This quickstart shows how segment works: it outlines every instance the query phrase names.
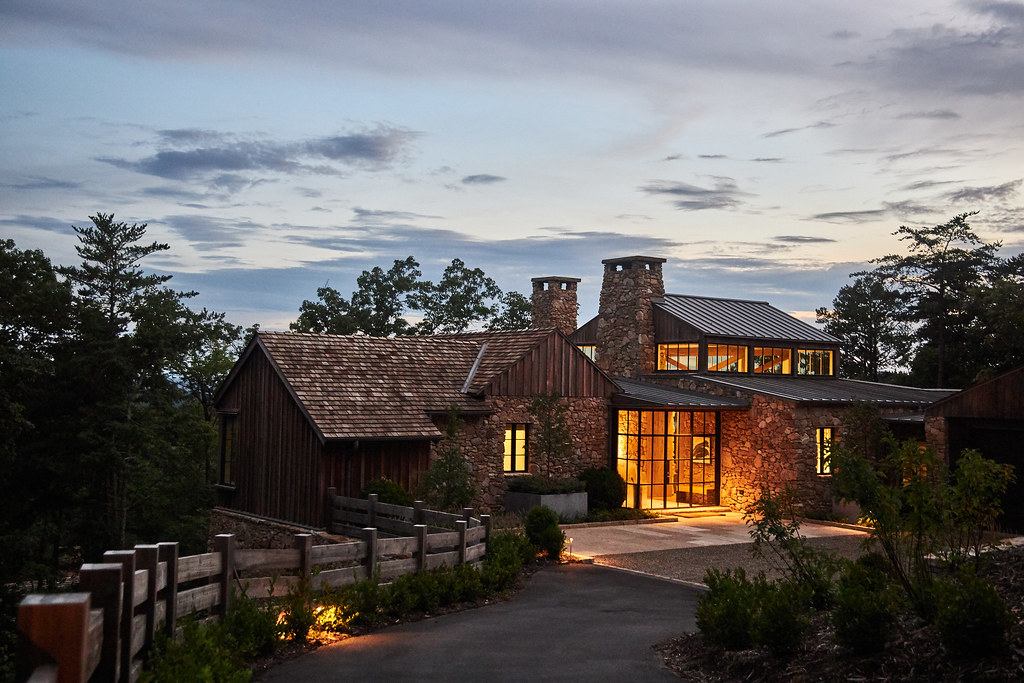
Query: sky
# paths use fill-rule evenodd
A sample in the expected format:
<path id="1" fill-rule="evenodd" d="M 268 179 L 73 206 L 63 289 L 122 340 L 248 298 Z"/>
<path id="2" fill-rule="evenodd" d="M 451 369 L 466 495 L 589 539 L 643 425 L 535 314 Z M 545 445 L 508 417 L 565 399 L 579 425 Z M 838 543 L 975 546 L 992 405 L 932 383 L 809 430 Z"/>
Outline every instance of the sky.
<path id="1" fill-rule="evenodd" d="M 892 233 L 900 225 L 935 225 L 963 211 L 981 211 L 971 222 L 984 239 L 1002 240 L 1007 256 L 1024 250 L 1024 3 L 1007 1 L 626 2 L 482 2 L 190 1 L 106 0 L 102 3 L 5 0 L 0 8 L 0 234 L 24 249 L 43 249 L 56 263 L 75 263 L 73 228 L 98 211 L 149 225 L 149 235 L 172 246 L 146 263 L 151 270 L 174 274 L 173 286 L 200 291 L 196 304 L 227 312 L 235 323 L 282 330 L 324 283 L 350 293 L 359 271 L 413 254 L 432 279 L 455 257 L 490 274 L 503 289 L 528 293 L 531 276 L 580 276 L 581 323 L 596 313 L 602 259 L 639 253 L 666 257 L 666 288 L 670 292 L 766 300 L 807 320 L 871 259 L 900 249 Z"/>

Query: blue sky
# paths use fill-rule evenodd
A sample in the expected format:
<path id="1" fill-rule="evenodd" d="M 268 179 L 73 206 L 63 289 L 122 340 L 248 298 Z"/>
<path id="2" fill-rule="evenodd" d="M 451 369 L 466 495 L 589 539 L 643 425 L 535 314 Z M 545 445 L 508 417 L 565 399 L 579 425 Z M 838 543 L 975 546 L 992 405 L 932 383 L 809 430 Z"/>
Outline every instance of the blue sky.
<path id="1" fill-rule="evenodd" d="M 295 317 L 299 303 L 327 281 L 347 293 L 360 270 L 413 254 L 432 278 L 455 256 L 482 268 L 505 288 L 527 291 L 530 276 L 551 274 L 581 276 L 581 319 L 595 313 L 602 258 L 640 252 L 670 258 L 665 275 L 670 291 L 766 299 L 801 316 L 829 302 L 852 270 L 897 247 L 890 233 L 901 224 L 930 224 L 976 208 L 976 229 L 1016 254 L 1024 241 L 1024 106 L 1024 4 L 1006 1 L 934 2 L 394 2 L 34 2 L 0 3 L 0 234 L 63 263 L 74 260 L 72 225 L 100 210 L 143 223 L 173 248 L 149 265 L 173 273 L 178 287 L 200 289 L 200 303 L 228 312 L 236 322 L 280 329 Z"/>

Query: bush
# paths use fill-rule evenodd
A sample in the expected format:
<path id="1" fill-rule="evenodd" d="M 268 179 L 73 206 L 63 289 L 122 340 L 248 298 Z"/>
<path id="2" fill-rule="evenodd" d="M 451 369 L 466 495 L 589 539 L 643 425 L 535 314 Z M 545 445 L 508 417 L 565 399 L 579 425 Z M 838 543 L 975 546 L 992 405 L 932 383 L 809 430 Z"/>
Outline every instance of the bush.
<path id="1" fill-rule="evenodd" d="M 608 468 L 590 468 L 582 472 L 578 477 L 584 482 L 588 496 L 588 510 L 610 510 L 622 507 L 626 497 L 626 483 L 616 470 Z"/>
<path id="2" fill-rule="evenodd" d="M 550 559 L 559 560 L 565 541 L 565 533 L 560 529 L 557 513 L 545 506 L 537 506 L 530 510 L 525 521 L 525 530 L 526 536 L 535 547 L 545 552 Z"/>
<path id="3" fill-rule="evenodd" d="M 316 622 L 314 611 L 314 595 L 309 580 L 305 579 L 300 581 L 289 592 L 282 603 L 283 616 L 281 627 L 282 633 L 291 640 L 298 643 L 306 643 L 310 630 Z"/>
<path id="4" fill-rule="evenodd" d="M 280 628 L 277 623 L 278 611 L 271 603 L 252 599 L 243 594 L 236 594 L 231 605 L 231 608 L 223 622 L 223 629 L 233 648 L 243 659 L 248 660 L 272 653 L 279 642 Z"/>
<path id="5" fill-rule="evenodd" d="M 413 505 L 413 496 L 402 488 L 398 483 L 386 478 L 381 478 L 368 483 L 360 494 L 363 499 L 368 498 L 370 494 L 377 494 L 379 502 L 409 507 Z"/>
<path id="6" fill-rule="evenodd" d="M 487 553 L 485 557 L 482 581 L 485 589 L 490 592 L 498 592 L 513 587 L 523 567 L 535 560 L 537 549 L 523 534 L 515 531 L 494 532 L 488 542 Z"/>
<path id="7" fill-rule="evenodd" d="M 785 657 L 791 654 L 797 649 L 810 628 L 809 609 L 809 595 L 807 590 L 791 582 L 768 583 L 761 580 L 754 581 L 755 603 L 751 624 L 751 634 L 753 642 L 777 657 Z"/>
<path id="8" fill-rule="evenodd" d="M 543 495 L 547 495 L 582 492 L 586 490 L 584 483 L 577 479 L 568 478 L 564 479 L 557 479 L 533 475 L 512 478 L 509 482 L 507 491 Z"/>
<path id="9" fill-rule="evenodd" d="M 193 620 L 186 620 L 179 638 L 173 639 L 163 636 L 159 639 L 148 668 L 142 675 L 141 680 L 145 683 L 178 683 L 182 681 L 201 681 L 209 683 L 244 683 L 251 679 L 252 673 L 246 666 L 239 653 L 227 637 L 221 624 L 200 625 Z"/>
<path id="10" fill-rule="evenodd" d="M 457 409 L 453 408 L 449 412 L 445 437 L 439 448 L 439 456 L 429 467 L 424 476 L 422 487 L 422 496 L 434 509 L 449 510 L 460 510 L 471 502 L 474 494 L 474 489 L 470 465 L 460 448 L 460 420 Z"/>
<path id="11" fill-rule="evenodd" d="M 972 573 L 964 572 L 953 581 L 939 581 L 936 592 L 937 604 L 936 623 L 944 646 L 954 656 L 966 658 L 982 657 L 999 653 L 1005 649 L 1007 632 L 1011 623 L 1011 615 L 1006 605 L 993 587 Z"/>
<path id="12" fill-rule="evenodd" d="M 898 603 L 892 584 L 880 567 L 889 561 L 876 554 L 868 554 L 854 563 L 849 564 L 837 583 L 834 606 L 831 617 L 838 643 L 861 655 L 882 651 L 895 626 Z"/>
<path id="13" fill-rule="evenodd" d="M 731 650 L 746 649 L 753 643 L 752 634 L 753 611 L 756 598 L 756 586 L 747 579 L 745 571 L 741 568 L 722 572 L 711 567 L 705 574 L 704 581 L 709 589 L 699 600 L 696 612 L 697 626 L 706 641 L 714 645 Z"/>

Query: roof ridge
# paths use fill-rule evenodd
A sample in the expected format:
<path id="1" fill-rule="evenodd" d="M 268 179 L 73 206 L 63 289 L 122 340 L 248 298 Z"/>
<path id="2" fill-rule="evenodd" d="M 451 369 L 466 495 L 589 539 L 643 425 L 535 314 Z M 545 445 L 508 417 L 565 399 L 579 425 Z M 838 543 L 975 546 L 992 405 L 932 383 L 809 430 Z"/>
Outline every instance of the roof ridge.
<path id="1" fill-rule="evenodd" d="M 471 340 L 461 340 L 454 336 L 438 335 L 394 335 L 385 337 L 360 333 L 343 334 L 289 331 L 266 331 L 260 330 L 257 335 L 264 338 L 269 336 L 280 337 L 299 337 L 330 340 L 354 340 L 383 341 L 388 342 L 392 341 L 427 342 L 460 342 L 469 344 Z"/>
<path id="2" fill-rule="evenodd" d="M 771 305 L 768 301 L 759 300 L 743 299 L 728 297 L 716 297 L 703 295 L 671 293 L 667 293 L 662 297 L 656 297 L 659 298 L 678 297 L 703 299 L 723 301 L 727 301 Z"/>

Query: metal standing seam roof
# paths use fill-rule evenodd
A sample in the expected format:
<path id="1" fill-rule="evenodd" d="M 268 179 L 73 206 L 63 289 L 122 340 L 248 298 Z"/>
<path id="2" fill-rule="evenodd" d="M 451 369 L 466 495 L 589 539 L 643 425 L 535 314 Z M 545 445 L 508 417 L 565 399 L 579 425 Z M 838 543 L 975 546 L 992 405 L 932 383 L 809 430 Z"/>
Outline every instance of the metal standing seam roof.
<path id="1" fill-rule="evenodd" d="M 717 298 L 689 295 L 667 294 L 663 298 L 651 299 L 655 306 L 694 327 L 706 335 L 814 342 L 836 344 L 842 341 L 762 301 Z"/>
<path id="2" fill-rule="evenodd" d="M 692 379 L 720 386 L 728 386 L 745 391 L 764 394 L 800 402 L 837 404 L 862 402 L 907 407 L 925 407 L 954 393 L 955 389 L 929 389 L 838 378 L 746 376 L 715 377 L 708 375 L 693 375 Z"/>
<path id="3" fill-rule="evenodd" d="M 689 391 L 663 385 L 646 382 L 616 378 L 615 382 L 622 392 L 616 398 L 670 407 L 703 409 L 707 410 L 748 408 L 750 404 L 748 400 L 728 397 L 723 397 Z"/>

